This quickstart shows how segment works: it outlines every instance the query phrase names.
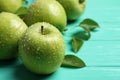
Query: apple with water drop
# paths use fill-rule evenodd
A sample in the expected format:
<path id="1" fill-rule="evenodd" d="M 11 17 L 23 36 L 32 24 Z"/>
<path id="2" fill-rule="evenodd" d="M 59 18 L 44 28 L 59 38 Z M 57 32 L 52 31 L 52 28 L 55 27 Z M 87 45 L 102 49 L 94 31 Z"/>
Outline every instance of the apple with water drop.
<path id="1" fill-rule="evenodd" d="M 67 20 L 70 21 L 78 19 L 83 13 L 85 10 L 86 4 L 86 0 L 57 0 L 64 8 L 66 12 L 67 16 Z"/>
<path id="2" fill-rule="evenodd" d="M 62 35 L 58 29 L 52 25 L 48 23 L 44 22 L 40 22 L 36 23 L 29 27 L 21 39 L 19 43 L 19 55 L 23 63 L 27 69 L 34 73 L 39 74 L 49 74 L 54 72 L 60 67 L 62 63 L 64 58 L 65 48 L 64 40 Z"/>
<path id="3" fill-rule="evenodd" d="M 5 12 L 1 12 L 0 15 L 0 60 L 11 59 L 11 58 L 15 58 L 18 52 L 18 42 L 20 38 L 21 38 L 23 34 L 26 30 L 27 29 L 27 25 L 24 23 L 22 19 L 21 19 L 16 15 L 12 13 Z"/>
<path id="4" fill-rule="evenodd" d="M 62 32 L 65 28 L 67 23 L 67 20 L 65 11 L 61 4 L 55 0 L 35 0 L 35 2 L 33 2 L 33 3 L 28 9 L 26 15 L 25 14 L 24 20 L 28 26 L 29 26 L 37 22 L 47 22 L 53 25 Z"/>
<path id="5" fill-rule="evenodd" d="M 23 0 L 0 0 L 0 11 L 8 12 L 15 13 L 21 6 L 22 8 L 22 4 Z"/>

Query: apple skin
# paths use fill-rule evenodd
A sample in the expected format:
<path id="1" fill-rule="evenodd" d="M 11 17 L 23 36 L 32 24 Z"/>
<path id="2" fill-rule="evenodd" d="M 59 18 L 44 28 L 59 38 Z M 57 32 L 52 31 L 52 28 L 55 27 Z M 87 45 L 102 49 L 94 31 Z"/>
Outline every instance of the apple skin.
<path id="1" fill-rule="evenodd" d="M 29 8 L 26 15 L 25 14 L 24 20 L 28 26 L 29 26 L 37 22 L 47 22 L 53 25 L 58 28 L 61 32 L 64 30 L 67 23 L 67 19 L 65 11 L 61 4 L 55 0 L 36 0 Z"/>
<path id="2" fill-rule="evenodd" d="M 22 0 L 0 0 L 0 9 L 1 11 L 15 13 L 21 6 L 22 8 Z"/>
<path id="3" fill-rule="evenodd" d="M 55 27 L 48 23 L 44 22 L 40 22 L 36 23 L 29 27 L 21 39 L 19 43 L 19 55 L 23 63 L 27 69 L 34 73 L 39 74 L 46 75 L 44 74 L 49 74 L 54 72 L 60 67 L 62 62 L 63 62 L 65 50 L 65 46 L 63 37 L 59 30 Z M 41 26 L 45 27 L 43 29 L 43 33 L 42 35 Z"/>
<path id="4" fill-rule="evenodd" d="M 0 60 L 10 59 L 16 57 L 18 49 L 17 50 L 18 44 L 18 40 L 20 39 L 27 28 L 27 25 L 22 21 L 24 20 L 22 20 L 16 15 L 12 13 L 5 12 L 1 12 L 0 15 Z"/>
<path id="5" fill-rule="evenodd" d="M 85 9 L 86 4 L 86 0 L 57 0 L 64 8 L 66 12 L 68 22 L 69 21 L 70 21 L 78 19 L 83 13 Z"/>

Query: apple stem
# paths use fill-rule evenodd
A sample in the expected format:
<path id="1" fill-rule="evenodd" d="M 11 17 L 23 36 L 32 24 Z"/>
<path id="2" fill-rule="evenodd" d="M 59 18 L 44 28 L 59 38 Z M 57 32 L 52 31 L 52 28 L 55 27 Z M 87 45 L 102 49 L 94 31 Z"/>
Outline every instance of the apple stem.
<path id="1" fill-rule="evenodd" d="M 41 34 L 44 35 L 44 29 L 43 31 L 44 27 L 45 26 L 41 26 Z"/>

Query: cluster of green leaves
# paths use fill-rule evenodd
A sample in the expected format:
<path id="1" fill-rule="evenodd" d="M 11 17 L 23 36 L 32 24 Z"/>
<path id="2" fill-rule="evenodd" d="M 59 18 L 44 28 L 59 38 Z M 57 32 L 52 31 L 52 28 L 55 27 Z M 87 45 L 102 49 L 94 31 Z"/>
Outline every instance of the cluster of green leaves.
<path id="1" fill-rule="evenodd" d="M 84 29 L 84 31 L 80 31 L 74 34 L 73 34 L 71 42 L 72 50 L 74 53 L 77 53 L 82 46 L 84 42 L 84 40 L 89 40 L 91 36 L 91 33 L 90 32 L 95 30 L 95 29 L 99 27 L 98 23 L 95 21 L 91 19 L 88 18 L 84 20 L 79 24 L 79 28 L 80 27 Z M 65 55 L 64 61 L 63 62 L 61 66 L 65 67 L 74 68 L 81 68 L 86 66 L 87 65 L 83 62 L 85 61 L 81 61 L 83 60 L 78 57 L 74 55 Z"/>

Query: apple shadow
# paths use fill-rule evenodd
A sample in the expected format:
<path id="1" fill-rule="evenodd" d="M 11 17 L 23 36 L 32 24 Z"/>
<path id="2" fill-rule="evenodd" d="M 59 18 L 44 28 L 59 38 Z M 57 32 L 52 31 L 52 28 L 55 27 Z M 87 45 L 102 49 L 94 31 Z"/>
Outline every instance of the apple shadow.
<path id="1" fill-rule="evenodd" d="M 81 19 L 82 18 L 79 18 L 75 20 L 71 20 L 67 21 L 67 24 L 72 25 L 75 23 L 80 23 Z"/>
<path id="2" fill-rule="evenodd" d="M 15 73 L 16 80 L 45 80 L 49 78 L 53 75 L 53 73 L 48 75 L 41 75 L 35 74 L 29 71 L 25 68 L 23 64 L 19 64 L 21 65 L 17 66 Z"/>
<path id="3" fill-rule="evenodd" d="M 12 58 L 14 59 L 4 60 L 0 60 L 0 68 L 8 66 L 15 64 L 17 60 L 15 59 L 17 58 Z"/>
<path id="4" fill-rule="evenodd" d="M 66 22 L 69 24 L 72 24 L 78 20 L 71 20 Z"/>
<path id="5" fill-rule="evenodd" d="M 98 32 L 100 30 L 96 29 L 94 30 L 91 31 L 93 32 Z"/>

